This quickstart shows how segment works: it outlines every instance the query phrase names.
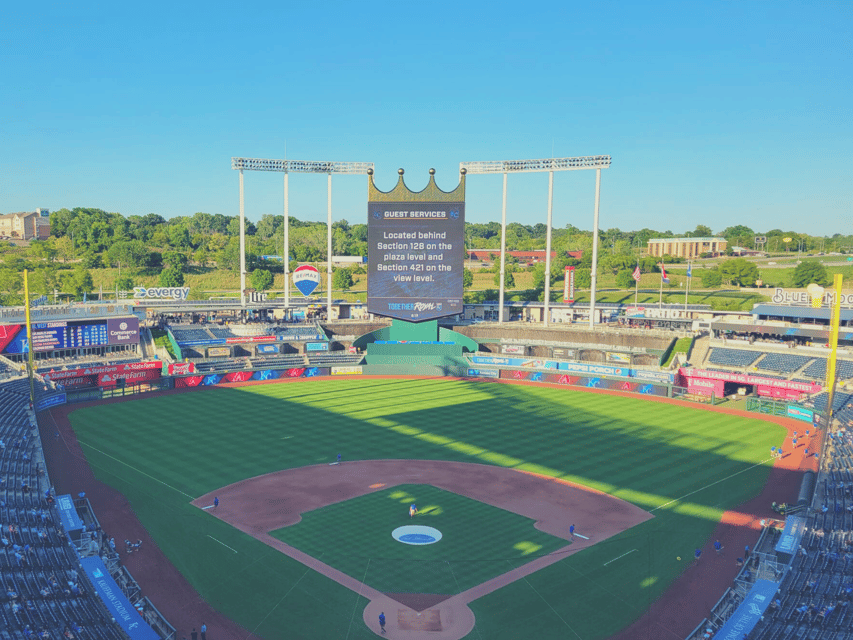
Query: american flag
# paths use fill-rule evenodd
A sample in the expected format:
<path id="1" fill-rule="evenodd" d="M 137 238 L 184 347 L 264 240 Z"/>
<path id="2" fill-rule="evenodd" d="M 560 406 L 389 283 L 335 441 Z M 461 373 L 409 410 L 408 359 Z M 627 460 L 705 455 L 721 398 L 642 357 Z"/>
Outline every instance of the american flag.
<path id="1" fill-rule="evenodd" d="M 639 265 L 637 265 L 632 275 L 633 279 L 635 279 L 635 281 L 639 282 L 641 278 L 641 273 Z"/>
<path id="2" fill-rule="evenodd" d="M 669 279 L 666 273 L 665 268 L 663 263 L 660 263 L 661 274 L 662 282 L 667 284 L 669 283 Z"/>

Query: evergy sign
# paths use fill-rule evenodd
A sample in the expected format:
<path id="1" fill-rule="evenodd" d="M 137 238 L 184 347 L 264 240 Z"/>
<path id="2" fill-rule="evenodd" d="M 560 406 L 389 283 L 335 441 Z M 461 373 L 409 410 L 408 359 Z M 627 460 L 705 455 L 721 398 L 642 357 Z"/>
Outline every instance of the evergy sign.
<path id="1" fill-rule="evenodd" d="M 186 300 L 190 291 L 190 287 L 153 287 L 149 288 L 141 287 L 134 287 L 134 298 L 171 298 L 177 300 Z"/>

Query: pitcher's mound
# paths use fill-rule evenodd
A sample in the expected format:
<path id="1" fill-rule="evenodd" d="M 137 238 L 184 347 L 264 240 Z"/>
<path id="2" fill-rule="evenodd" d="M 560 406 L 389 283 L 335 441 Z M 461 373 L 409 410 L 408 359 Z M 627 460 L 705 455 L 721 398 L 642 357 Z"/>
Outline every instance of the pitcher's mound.
<path id="1" fill-rule="evenodd" d="M 427 609 L 420 613 L 417 613 L 411 610 L 398 609 L 398 627 L 400 630 L 423 631 L 438 632 L 443 630 L 439 609 Z"/>

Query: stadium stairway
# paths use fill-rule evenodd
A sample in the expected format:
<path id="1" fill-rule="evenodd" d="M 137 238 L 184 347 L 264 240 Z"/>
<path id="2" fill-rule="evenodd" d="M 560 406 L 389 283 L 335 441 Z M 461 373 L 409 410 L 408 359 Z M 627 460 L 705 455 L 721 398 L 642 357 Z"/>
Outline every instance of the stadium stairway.
<path id="1" fill-rule="evenodd" d="M 690 355 L 690 366 L 700 368 L 702 367 L 710 349 L 710 338 L 707 334 L 695 339 L 692 351 Z"/>

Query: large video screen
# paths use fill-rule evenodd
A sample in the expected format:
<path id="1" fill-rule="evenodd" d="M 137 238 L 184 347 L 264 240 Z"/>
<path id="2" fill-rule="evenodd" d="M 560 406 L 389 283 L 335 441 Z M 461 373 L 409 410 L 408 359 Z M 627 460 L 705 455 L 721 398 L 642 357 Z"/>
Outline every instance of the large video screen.
<path id="1" fill-rule="evenodd" d="M 90 320 L 37 322 L 32 325 L 33 334 L 32 339 L 34 352 L 41 352 L 59 349 L 71 349 L 95 346 L 130 344 L 139 342 L 139 320 L 135 317 Z M 0 353 L 24 353 L 28 352 L 26 329 L 25 325 L 0 325 Z"/>
<path id="2" fill-rule="evenodd" d="M 464 223 L 464 203 L 434 203 L 416 202 L 404 203 L 370 202 L 368 206 L 368 311 L 383 316 L 415 322 L 461 313 L 463 308 Z"/>

